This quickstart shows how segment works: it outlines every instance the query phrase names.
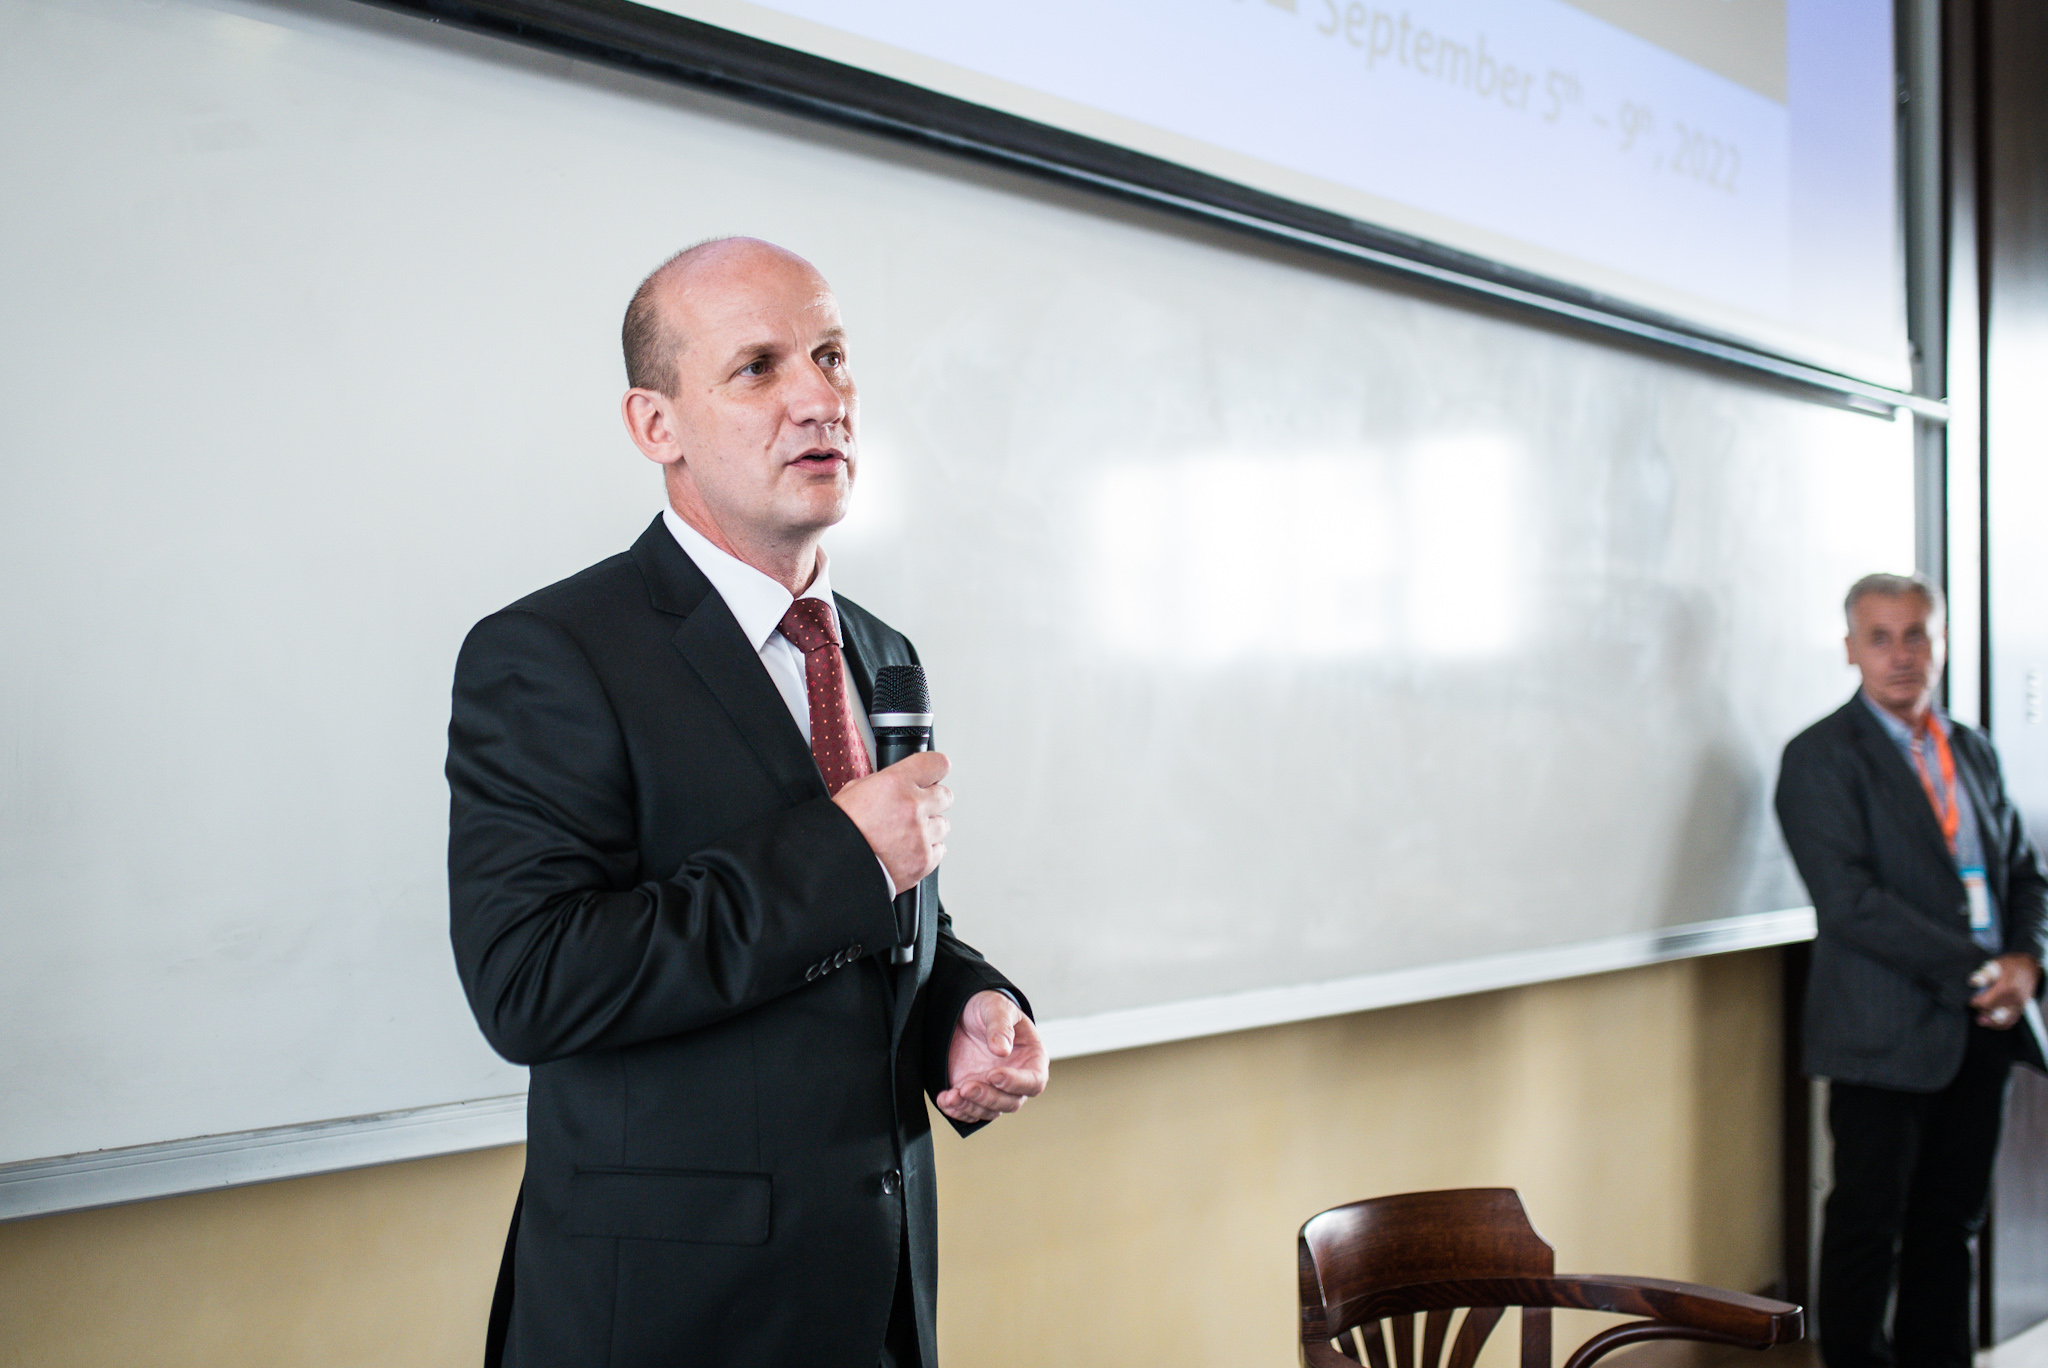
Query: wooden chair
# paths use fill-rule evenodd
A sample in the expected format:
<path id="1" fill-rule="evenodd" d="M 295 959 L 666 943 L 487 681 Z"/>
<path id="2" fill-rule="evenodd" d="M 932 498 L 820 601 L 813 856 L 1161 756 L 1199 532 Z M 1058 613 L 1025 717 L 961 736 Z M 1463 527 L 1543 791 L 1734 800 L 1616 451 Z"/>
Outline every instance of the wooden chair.
<path id="1" fill-rule="evenodd" d="M 1803 1311 L 1796 1305 L 1687 1283 L 1607 1275 L 1556 1275 L 1553 1250 L 1532 1228 L 1516 1190 L 1500 1188 L 1410 1193 L 1362 1201 L 1322 1212 L 1302 1227 L 1298 1243 L 1302 1362 L 1306 1368 L 1390 1368 L 1384 1319 L 1391 1330 L 1394 1368 L 1439 1368 L 1455 1310 L 1467 1309 L 1449 1348 L 1448 1368 L 1470 1368 L 1506 1307 L 1522 1307 L 1521 1368 L 1551 1368 L 1551 1307 L 1567 1307 L 1645 1317 L 1598 1332 L 1572 1353 L 1564 1368 L 1585 1368 L 1613 1350 L 1652 1339 L 1698 1340 L 1757 1349 L 1798 1340 L 1803 1335 Z M 1424 1314 L 1419 1358 L 1416 1341 L 1416 1313 Z"/>

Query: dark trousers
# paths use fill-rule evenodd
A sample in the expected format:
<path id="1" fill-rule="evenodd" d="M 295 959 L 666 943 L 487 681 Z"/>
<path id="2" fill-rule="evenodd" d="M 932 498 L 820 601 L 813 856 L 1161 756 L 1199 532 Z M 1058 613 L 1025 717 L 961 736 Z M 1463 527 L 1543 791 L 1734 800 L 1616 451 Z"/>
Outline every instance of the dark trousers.
<path id="1" fill-rule="evenodd" d="M 1818 1294 L 1821 1353 L 1828 1368 L 1971 1368 L 1974 1340 L 1970 1312 L 1973 1269 L 1970 1243 L 1983 1223 L 2013 1052 L 2008 1034 L 1973 1026 L 1963 1065 L 1947 1087 L 1931 1095 L 1840 1083 L 1831 1085 L 1828 1118 L 1834 1145 L 1834 1183 L 1825 1207 Z M 1885 1333 L 1885 1312 L 1896 1284 L 1892 1336 Z"/>

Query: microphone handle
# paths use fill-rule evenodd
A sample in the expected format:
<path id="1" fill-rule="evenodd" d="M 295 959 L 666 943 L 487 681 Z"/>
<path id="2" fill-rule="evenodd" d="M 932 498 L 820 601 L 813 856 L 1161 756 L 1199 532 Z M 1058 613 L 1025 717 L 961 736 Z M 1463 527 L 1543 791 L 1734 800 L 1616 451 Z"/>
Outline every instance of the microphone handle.
<path id="1" fill-rule="evenodd" d="M 890 963 L 899 965 L 914 963 L 923 917 L 924 883 L 920 883 L 897 896 L 894 903 L 898 942 L 890 951 Z M 933 746 L 932 728 L 928 726 L 884 726 L 874 728 L 877 756 L 877 768 L 886 768 L 914 754 L 931 750 Z"/>
<path id="2" fill-rule="evenodd" d="M 933 732 L 931 726 L 882 726 L 874 728 L 877 755 L 876 764 L 877 769 L 886 768 L 915 754 L 933 750 Z"/>

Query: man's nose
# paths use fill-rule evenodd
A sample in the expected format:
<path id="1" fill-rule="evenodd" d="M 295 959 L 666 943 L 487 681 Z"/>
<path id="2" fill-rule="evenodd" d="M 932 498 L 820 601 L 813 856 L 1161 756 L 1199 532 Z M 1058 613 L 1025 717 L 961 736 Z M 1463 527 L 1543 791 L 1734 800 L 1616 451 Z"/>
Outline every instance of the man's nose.
<path id="1" fill-rule="evenodd" d="M 789 405 L 791 416 L 797 423 L 830 426 L 843 420 L 847 411 L 846 399 L 820 366 L 813 364 L 802 369 L 794 380 Z"/>

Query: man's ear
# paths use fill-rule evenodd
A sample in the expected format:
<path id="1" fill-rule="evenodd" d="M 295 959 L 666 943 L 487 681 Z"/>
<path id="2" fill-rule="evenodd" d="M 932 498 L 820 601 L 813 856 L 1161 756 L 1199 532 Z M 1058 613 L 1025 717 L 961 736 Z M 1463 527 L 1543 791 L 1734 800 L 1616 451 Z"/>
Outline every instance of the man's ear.
<path id="1" fill-rule="evenodd" d="M 665 466 L 673 466 L 682 459 L 682 452 L 672 400 L 658 391 L 642 388 L 631 388 L 623 395 L 621 406 L 622 418 L 633 442 L 649 460 Z"/>

